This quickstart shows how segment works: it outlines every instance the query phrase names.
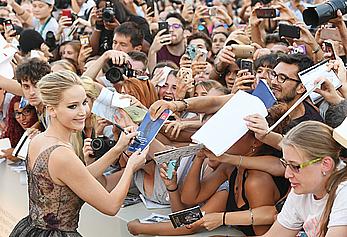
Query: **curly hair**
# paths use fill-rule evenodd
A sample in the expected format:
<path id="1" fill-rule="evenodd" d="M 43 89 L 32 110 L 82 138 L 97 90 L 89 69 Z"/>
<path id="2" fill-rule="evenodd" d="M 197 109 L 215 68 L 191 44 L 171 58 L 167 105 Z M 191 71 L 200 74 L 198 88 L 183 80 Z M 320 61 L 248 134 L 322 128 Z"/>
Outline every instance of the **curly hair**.
<path id="1" fill-rule="evenodd" d="M 8 113 L 6 121 L 6 129 L 3 135 L 4 138 L 9 138 L 11 143 L 11 147 L 15 147 L 18 142 L 25 131 L 15 118 L 14 109 L 14 104 L 20 102 L 21 98 L 20 96 L 14 96 L 11 100 L 9 104 Z M 36 111 L 35 114 L 34 118 L 36 118 L 31 121 L 33 123 L 29 126 L 31 126 L 36 122 L 38 121 L 38 117 L 36 115 Z M 34 109 L 34 107 L 28 104 L 27 108 L 31 108 Z"/>
<path id="2" fill-rule="evenodd" d="M 15 76 L 17 80 L 21 85 L 23 81 L 29 81 L 34 85 L 44 76 L 50 73 L 51 73 L 51 69 L 50 65 L 46 62 L 40 59 L 36 58 L 32 58 L 24 62 L 18 66 L 15 72 Z"/>

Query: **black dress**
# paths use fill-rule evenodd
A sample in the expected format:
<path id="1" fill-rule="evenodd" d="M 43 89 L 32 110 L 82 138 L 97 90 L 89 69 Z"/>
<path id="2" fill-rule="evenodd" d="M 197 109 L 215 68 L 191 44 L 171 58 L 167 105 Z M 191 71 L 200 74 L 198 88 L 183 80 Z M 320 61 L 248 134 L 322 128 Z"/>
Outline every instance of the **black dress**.
<path id="1" fill-rule="evenodd" d="M 29 215 L 20 221 L 14 228 L 9 237 L 82 237 L 77 231 L 80 210 L 84 202 L 70 189 L 66 186 L 61 186 L 54 183 L 49 174 L 48 169 L 48 162 L 51 152 L 58 147 L 63 145 L 54 145 L 41 152 L 36 160 L 32 170 L 29 170 L 28 163 L 27 164 L 29 203 Z"/>

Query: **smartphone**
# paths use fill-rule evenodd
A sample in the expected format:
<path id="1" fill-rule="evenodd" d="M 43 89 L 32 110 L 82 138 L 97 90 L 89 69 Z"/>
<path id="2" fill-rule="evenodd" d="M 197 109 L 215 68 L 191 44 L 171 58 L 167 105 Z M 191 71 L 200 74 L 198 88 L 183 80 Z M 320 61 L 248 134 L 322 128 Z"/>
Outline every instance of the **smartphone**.
<path id="1" fill-rule="evenodd" d="M 331 60 L 335 60 L 336 58 L 334 48 L 331 42 L 325 41 L 323 43 L 323 51 L 326 53 L 330 53 L 331 56 L 329 57 Z"/>
<path id="2" fill-rule="evenodd" d="M 338 29 L 336 28 L 323 28 L 321 31 L 320 38 L 323 40 L 327 40 L 331 39 L 330 40 L 342 42 L 340 33 Z"/>
<path id="3" fill-rule="evenodd" d="M 249 73 L 250 72 L 252 75 L 253 73 L 253 61 L 251 60 L 245 59 L 241 59 L 240 69 L 243 70 L 247 69 Z"/>
<path id="4" fill-rule="evenodd" d="M 209 13 L 209 16 L 213 17 L 217 16 L 217 8 L 216 8 L 212 6 L 213 7 L 209 7 L 208 9 Z"/>
<path id="5" fill-rule="evenodd" d="M 300 37 L 300 28 L 296 26 L 285 24 L 279 24 L 279 36 L 282 37 L 294 38 L 299 39 Z"/>
<path id="6" fill-rule="evenodd" d="M 72 22 L 73 19 L 71 9 L 62 9 L 61 15 L 64 16 L 68 17 Z"/>
<path id="7" fill-rule="evenodd" d="M 293 48 L 290 52 L 290 54 L 295 54 L 299 53 L 307 55 L 305 54 L 307 54 L 306 50 L 306 46 L 304 45 L 298 45 L 297 47 L 293 47 Z"/>
<path id="8" fill-rule="evenodd" d="M 15 30 L 14 29 L 14 25 L 13 25 L 11 20 L 9 19 L 8 19 L 4 21 L 5 27 L 7 31 Z"/>
<path id="9" fill-rule="evenodd" d="M 253 76 L 253 61 L 251 60 L 245 59 L 241 59 L 240 68 L 242 70 L 247 69 L 249 73 L 250 72 Z M 251 82 L 249 83 L 244 83 L 245 86 L 248 86 L 250 87 L 254 84 Z"/>
<path id="10" fill-rule="evenodd" d="M 232 51 L 235 55 L 236 58 L 246 59 L 247 58 L 252 58 L 255 50 L 254 46 L 249 45 L 245 45 L 231 44 L 230 46 L 232 47 Z"/>
<path id="11" fill-rule="evenodd" d="M 163 30 L 163 29 L 167 30 L 163 33 L 165 34 L 169 34 L 169 27 L 168 22 L 164 21 L 160 22 L 158 22 L 158 27 L 159 31 Z"/>
<path id="12" fill-rule="evenodd" d="M 190 60 L 194 60 L 197 54 L 197 47 L 194 45 L 188 45 L 186 49 L 186 54 L 189 56 Z"/>
<path id="13" fill-rule="evenodd" d="M 80 38 L 80 42 L 82 46 L 85 45 L 89 45 L 89 36 L 87 35 L 81 35 Z"/>
<path id="14" fill-rule="evenodd" d="M 150 8 L 150 12 L 154 12 L 154 8 L 155 10 L 154 6 L 155 7 L 154 5 L 154 3 L 155 5 L 154 0 L 146 0 L 147 9 L 148 8 Z"/>
<path id="15" fill-rule="evenodd" d="M 278 16 L 276 9 L 272 8 L 258 8 L 260 9 L 256 9 L 256 14 L 257 18 L 274 18 Z"/>
<path id="16" fill-rule="evenodd" d="M 170 181 L 173 177 L 173 172 L 176 168 L 176 165 L 177 161 L 175 160 L 171 160 L 168 162 L 167 169 L 167 176 L 169 180 L 170 178 Z"/>

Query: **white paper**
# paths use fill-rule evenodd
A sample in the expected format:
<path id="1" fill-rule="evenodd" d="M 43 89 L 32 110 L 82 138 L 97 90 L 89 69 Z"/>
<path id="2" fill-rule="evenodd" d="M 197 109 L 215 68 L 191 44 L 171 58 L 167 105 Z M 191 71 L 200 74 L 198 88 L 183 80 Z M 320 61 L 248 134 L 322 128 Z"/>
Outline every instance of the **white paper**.
<path id="1" fill-rule="evenodd" d="M 28 181 L 27 178 L 27 173 L 24 169 L 24 171 L 20 171 L 19 176 L 19 180 L 21 185 L 25 185 L 29 184 L 26 182 Z"/>
<path id="2" fill-rule="evenodd" d="M 147 199 L 141 194 L 139 194 L 140 197 L 142 201 L 147 209 L 159 209 L 170 208 L 170 205 L 164 205 L 153 202 Z"/>
<path id="3" fill-rule="evenodd" d="M 153 213 L 149 216 L 139 220 L 141 224 L 142 223 L 154 223 L 169 222 L 170 220 L 169 216 L 168 215 L 164 215 L 155 213 Z"/>
<path id="4" fill-rule="evenodd" d="M 127 98 L 119 98 L 123 95 L 118 93 L 119 92 L 114 91 L 113 93 L 112 102 L 112 106 L 120 108 L 125 108 L 130 106 L 130 103 L 131 99 Z"/>
<path id="5" fill-rule="evenodd" d="M 4 158 L 0 158 L 0 164 L 5 161 L 7 160 Z"/>
<path id="6" fill-rule="evenodd" d="M 298 74 L 301 80 L 307 91 L 311 90 L 315 85 L 314 82 L 320 77 L 324 77 L 331 81 L 335 88 L 337 88 L 341 86 L 341 82 L 334 72 L 333 70 L 327 71 L 327 63 L 329 62 L 327 62 L 311 70 L 308 69 L 303 71 Z M 313 91 L 310 95 L 311 100 L 316 104 L 317 103 L 322 99 L 321 95 Z"/>
<path id="7" fill-rule="evenodd" d="M 14 149 L 12 155 L 20 159 L 25 160 L 26 160 L 28 152 L 29 144 L 31 140 L 28 136 L 28 133 L 26 132 L 25 131 L 20 140 Z"/>
<path id="8" fill-rule="evenodd" d="M 244 118 L 249 115 L 255 114 L 259 114 L 265 118 L 268 114 L 265 106 L 259 98 L 240 90 L 214 115 L 191 137 L 194 143 L 202 144 L 215 154 L 216 156 L 220 156 L 225 152 L 243 136 L 248 130 Z"/>
<path id="9" fill-rule="evenodd" d="M 347 117 L 339 126 L 334 129 L 333 130 L 333 136 L 336 141 L 340 143 L 343 147 L 347 148 Z"/>
<path id="10" fill-rule="evenodd" d="M 8 138 L 2 138 L 4 139 L 0 139 L 0 155 L 4 155 L 5 154 L 1 151 L 4 150 L 11 148 L 11 146 L 10 139 Z"/>
<path id="11" fill-rule="evenodd" d="M 100 94 L 94 102 L 93 105 L 92 109 L 92 113 L 109 121 L 113 123 L 116 123 L 114 116 L 116 113 L 116 108 L 112 108 L 112 100 L 113 92 L 106 88 L 103 88 Z"/>
<path id="12" fill-rule="evenodd" d="M 162 87 L 163 86 L 164 86 L 167 80 L 168 75 L 173 69 L 170 67 L 166 66 L 161 70 L 163 71 L 163 75 L 158 83 L 158 86 Z"/>
<path id="13" fill-rule="evenodd" d="M 2 49 L 7 45 L 7 41 L 5 39 L 2 35 L 1 33 L 0 35 L 0 49 Z"/>

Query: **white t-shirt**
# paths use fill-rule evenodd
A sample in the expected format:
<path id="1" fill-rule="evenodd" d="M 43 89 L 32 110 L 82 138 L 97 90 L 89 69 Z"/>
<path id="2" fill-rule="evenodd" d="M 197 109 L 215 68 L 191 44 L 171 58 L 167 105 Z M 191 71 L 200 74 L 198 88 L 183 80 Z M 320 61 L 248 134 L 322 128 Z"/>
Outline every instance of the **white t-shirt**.
<path id="1" fill-rule="evenodd" d="M 33 23 L 32 23 L 35 30 L 40 33 L 44 40 L 46 40 L 46 36 L 47 32 L 52 31 L 56 37 L 56 35 L 59 27 L 59 25 L 57 21 L 54 17 L 51 17 L 48 22 L 41 25 L 40 22 L 37 18 L 33 18 Z"/>
<path id="2" fill-rule="evenodd" d="M 86 10 L 88 13 L 92 7 L 96 6 L 95 1 L 91 0 L 88 0 L 84 3 L 83 3 L 78 14 L 76 14 L 80 17 L 81 17 L 85 16 Z"/>
<path id="3" fill-rule="evenodd" d="M 328 198 L 328 194 L 320 200 L 315 200 L 313 194 L 297 195 L 292 189 L 284 205 L 282 210 L 278 216 L 277 221 L 285 228 L 293 230 L 297 230 L 304 229 L 308 237 L 318 237 L 320 223 L 320 219 L 325 207 Z M 347 225 L 347 204 L 345 200 L 347 200 L 347 181 L 340 184 L 337 190 L 335 199 L 330 215 L 330 220 L 328 226 L 328 228 L 335 226 L 343 225 Z"/>

